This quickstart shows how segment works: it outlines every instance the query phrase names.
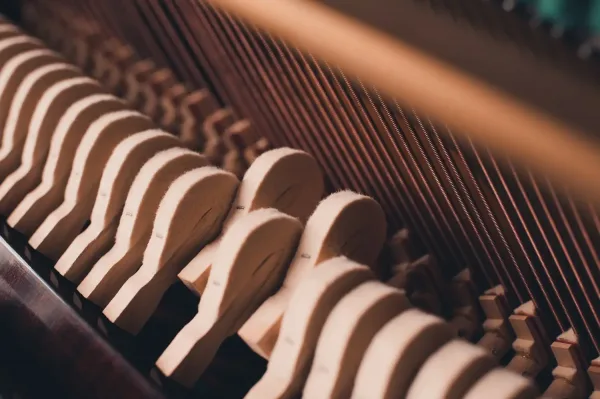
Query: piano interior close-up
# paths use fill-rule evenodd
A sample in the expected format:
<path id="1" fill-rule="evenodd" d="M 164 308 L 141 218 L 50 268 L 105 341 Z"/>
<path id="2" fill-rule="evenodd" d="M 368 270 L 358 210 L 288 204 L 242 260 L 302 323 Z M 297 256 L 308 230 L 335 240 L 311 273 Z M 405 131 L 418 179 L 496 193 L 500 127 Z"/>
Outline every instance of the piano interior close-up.
<path id="1" fill-rule="evenodd" d="M 3 0 L 0 9 L 0 399 L 44 398 L 459 399 L 600 399 L 600 0 Z"/>

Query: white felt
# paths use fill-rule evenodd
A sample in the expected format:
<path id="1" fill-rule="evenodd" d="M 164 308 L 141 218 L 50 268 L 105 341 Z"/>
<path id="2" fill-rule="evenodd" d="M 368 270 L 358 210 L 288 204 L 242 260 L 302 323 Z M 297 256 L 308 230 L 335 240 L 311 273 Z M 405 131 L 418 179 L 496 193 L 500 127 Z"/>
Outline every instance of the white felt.
<path id="1" fill-rule="evenodd" d="M 119 107 L 122 102 L 114 96 L 106 94 L 96 94 L 80 100 L 70 106 L 58 123 L 56 130 L 52 136 L 47 159 L 42 172 L 41 180 L 36 187 L 29 186 L 30 191 L 23 199 L 11 214 L 7 221 L 9 225 L 27 235 L 31 235 L 43 220 L 61 201 L 77 148 L 83 135 L 94 121 L 93 116 L 98 114 L 103 115 L 107 112 Z M 54 191 L 56 197 L 53 203 L 49 198 Z M 88 114 L 92 114 L 91 120 Z M 35 185 L 36 181 L 31 184 Z"/>
<path id="2" fill-rule="evenodd" d="M 234 333 L 257 306 L 264 300 L 280 281 L 301 234 L 302 226 L 298 220 L 272 209 L 259 209 L 241 218 L 227 231 L 219 248 L 205 293 L 201 299 L 196 317 L 181 331 L 157 361 L 158 368 L 166 375 L 186 386 L 191 387 L 208 366 L 223 340 Z"/>
<path id="3" fill-rule="evenodd" d="M 370 279 L 374 279 L 374 275 L 368 267 L 354 262 L 344 257 L 336 257 L 324 262 L 317 268 L 313 269 L 299 285 L 292 297 L 288 308 L 283 317 L 280 335 L 274 347 L 266 372 L 262 377 L 246 395 L 245 399 L 280 399 L 297 397 L 305 383 L 313 358 L 318 338 L 321 333 L 324 324 L 332 309 L 341 298 L 357 286 Z"/>
<path id="4" fill-rule="evenodd" d="M 386 228 L 385 216 L 379 204 L 371 198 L 349 191 L 340 191 L 322 200 L 307 222 L 299 245 L 283 284 L 279 291 L 265 302 L 240 330 L 239 334 L 252 349 L 263 357 L 268 358 L 272 350 L 273 334 L 277 335 L 281 319 L 294 289 L 310 270 L 325 260 L 342 255 L 359 263 L 372 266 L 385 240 Z"/>
<path id="5" fill-rule="evenodd" d="M 317 343 L 314 360 L 303 392 L 303 398 L 350 398 L 357 372 L 364 354 L 373 338 L 382 327 L 391 319 L 411 307 L 404 291 L 396 289 L 375 281 L 363 283 L 351 291 L 338 302 L 327 319 Z"/>
<path id="6" fill-rule="evenodd" d="M 113 247 L 99 260 L 78 287 L 80 294 L 99 306 L 105 307 L 125 282 L 130 277 L 137 271 L 142 262 L 143 253 L 150 239 L 154 217 L 157 212 L 159 204 L 170 186 L 178 177 L 191 170 L 205 166 L 208 162 L 205 157 L 186 149 L 180 148 L 172 148 L 160 152 L 145 163 L 136 176 L 127 195 L 123 211 L 120 218 Z"/>
<path id="7" fill-rule="evenodd" d="M 175 180 L 160 203 L 154 222 L 151 238 L 145 251 L 141 267 L 120 289 L 104 310 L 104 315 L 120 327 L 134 334 L 139 332 L 156 308 L 165 291 L 176 279 L 177 274 L 199 249 L 217 234 L 221 227 L 239 183 L 236 176 L 213 167 L 204 167 L 189 171 Z"/>
<path id="8" fill-rule="evenodd" d="M 385 399 L 405 397 L 409 387 L 420 368 L 430 355 L 453 338 L 453 331 L 444 320 L 416 309 L 410 309 L 390 320 L 373 338 L 364 356 L 359 368 L 352 393 L 352 399 L 366 399 L 374 397 Z"/>
<path id="9" fill-rule="evenodd" d="M 231 224 L 251 211 L 262 208 L 273 208 L 297 218 L 304 222 L 313 211 L 322 195 L 323 187 L 323 180 L 321 172 L 314 158 L 305 152 L 289 148 L 280 148 L 266 152 L 256 159 L 244 175 L 220 237 L 205 247 L 179 274 L 179 278 L 191 289 L 196 293 L 201 294 L 208 279 L 211 264 L 222 235 Z"/>
<path id="10" fill-rule="evenodd" d="M 479 378 L 496 366 L 496 360 L 480 347 L 461 340 L 452 340 L 430 356 L 420 369 L 413 381 L 406 396 L 407 399 L 436 398 L 461 399 Z"/>

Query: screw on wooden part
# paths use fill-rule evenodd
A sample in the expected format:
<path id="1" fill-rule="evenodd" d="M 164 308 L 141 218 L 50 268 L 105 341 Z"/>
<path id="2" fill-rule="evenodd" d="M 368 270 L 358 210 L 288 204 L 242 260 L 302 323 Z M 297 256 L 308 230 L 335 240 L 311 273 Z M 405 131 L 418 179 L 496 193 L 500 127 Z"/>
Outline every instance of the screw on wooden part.
<path id="1" fill-rule="evenodd" d="M 204 121 L 203 128 L 206 140 L 203 153 L 212 164 L 221 166 L 226 149 L 222 139 L 223 134 L 229 126 L 231 126 L 235 121 L 235 117 L 231 109 L 225 108 L 216 111 Z"/>
<path id="2" fill-rule="evenodd" d="M 160 97 L 171 87 L 176 83 L 175 77 L 170 69 L 166 68 L 161 68 L 151 74 L 148 80 L 144 82 L 140 82 L 141 87 L 142 105 L 141 112 L 148 116 L 154 120 L 159 120 L 159 107 Z"/>
<path id="3" fill-rule="evenodd" d="M 545 392 L 544 397 L 561 399 L 562 398 L 587 398 L 591 391 L 592 387 L 584 366 L 584 358 L 579 345 L 578 339 L 573 329 L 570 329 L 562 334 L 552 343 L 551 348 L 558 365 L 553 369 L 552 374 L 554 380 Z"/>
<path id="4" fill-rule="evenodd" d="M 588 375 L 591 380 L 593 387 L 594 391 L 590 397 L 590 399 L 600 399 L 600 357 L 595 359 L 591 363 L 590 367 L 588 369 Z"/>
<path id="5" fill-rule="evenodd" d="M 445 295 L 444 283 L 438 268 L 437 263 L 434 257 L 430 255 L 426 255 L 413 262 L 406 262 L 395 266 L 393 271 L 394 276 L 386 282 L 389 285 L 406 290 L 407 294 L 413 305 L 430 313 L 442 316 L 443 310 L 442 302 Z"/>
<path id="6" fill-rule="evenodd" d="M 242 154 L 247 145 L 253 143 L 254 134 L 251 123 L 247 120 L 240 120 L 228 127 L 223 134 L 223 141 L 227 151 L 224 156 L 223 159 L 222 167 L 240 178 L 243 176 L 248 167 L 248 166 Z"/>
<path id="7" fill-rule="evenodd" d="M 176 83 L 165 91 L 160 98 L 157 120 L 158 125 L 168 132 L 180 135 L 180 127 L 182 123 L 181 116 L 178 111 L 180 105 L 183 100 L 188 94 L 188 90 L 184 84 Z"/>
<path id="8" fill-rule="evenodd" d="M 517 337 L 512 346 L 516 353 L 511 361 L 506 368 L 527 377 L 534 378 L 546 367 L 549 361 L 549 354 L 547 350 L 549 346 L 537 314 L 537 309 L 532 301 L 529 301 L 515 309 L 509 320 Z"/>
<path id="9" fill-rule="evenodd" d="M 259 156 L 268 151 L 272 149 L 272 145 L 266 137 L 260 137 L 255 143 L 248 147 L 243 150 L 243 155 L 245 160 L 248 165 L 251 165 Z"/>
<path id="10" fill-rule="evenodd" d="M 488 350 L 494 356 L 498 359 L 503 358 L 510 350 L 515 336 L 508 320 L 510 313 L 505 295 L 504 286 L 498 285 L 486 291 L 479 298 L 480 305 L 486 316 L 486 319 L 483 324 L 484 336 L 479 340 L 478 344 Z"/>
<path id="11" fill-rule="evenodd" d="M 458 335 L 468 340 L 473 340 L 481 331 L 480 312 L 478 300 L 478 296 L 468 268 L 465 268 L 454 277 L 450 283 L 450 290 L 452 301 L 452 317 L 450 322 L 455 328 Z"/>
<path id="12" fill-rule="evenodd" d="M 218 110 L 219 106 L 213 95 L 206 88 L 189 93 L 182 101 L 179 107 L 178 111 L 180 115 L 181 123 L 179 133 L 179 137 L 186 147 L 197 151 L 205 148 L 206 138 L 203 126 L 204 121 Z"/>
<path id="13" fill-rule="evenodd" d="M 140 109 L 142 105 L 142 100 L 140 82 L 148 80 L 153 72 L 155 71 L 156 67 L 153 61 L 149 59 L 138 61 L 131 65 L 125 72 L 124 94 L 123 95 L 125 102 L 135 109 Z"/>

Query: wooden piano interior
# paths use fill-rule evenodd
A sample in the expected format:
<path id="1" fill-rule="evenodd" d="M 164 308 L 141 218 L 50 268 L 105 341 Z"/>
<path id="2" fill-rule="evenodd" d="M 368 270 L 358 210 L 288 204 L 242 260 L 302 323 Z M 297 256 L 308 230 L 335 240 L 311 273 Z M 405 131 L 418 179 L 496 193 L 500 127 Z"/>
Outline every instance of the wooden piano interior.
<path id="1" fill-rule="evenodd" d="M 0 398 L 256 398 L 451 399 L 600 398 L 600 173 L 599 2 L 536 1 L 422 0 L 401 1 L 139 0 L 13 0 L 0 4 L 0 263 Z"/>

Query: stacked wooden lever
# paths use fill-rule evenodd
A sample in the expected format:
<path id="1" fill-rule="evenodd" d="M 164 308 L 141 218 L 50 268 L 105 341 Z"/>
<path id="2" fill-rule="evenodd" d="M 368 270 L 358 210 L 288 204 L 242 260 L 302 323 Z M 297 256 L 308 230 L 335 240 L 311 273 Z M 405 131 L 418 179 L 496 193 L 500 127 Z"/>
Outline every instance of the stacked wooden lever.
<path id="1" fill-rule="evenodd" d="M 0 122 L 3 126 L 0 150 L 0 211 L 11 228 L 27 237 L 30 248 L 55 262 L 54 272 L 76 286 L 76 298 L 101 308 L 103 320 L 134 336 L 144 329 L 170 286 L 179 281 L 200 298 L 196 315 L 181 329 L 155 362 L 160 375 L 191 388 L 208 368 L 225 339 L 237 333 L 252 350 L 269 361 L 266 373 L 247 394 L 248 398 L 289 398 L 301 395 L 308 398 L 532 398 L 537 394 L 530 381 L 517 374 L 535 375 L 549 362 L 542 329 L 534 326 L 535 306 L 528 302 L 511 316 L 501 307 L 502 286 L 489 290 L 480 301 L 487 317 L 482 338 L 477 346 L 458 336 L 473 340 L 477 335 L 477 295 L 472 295 L 466 268 L 446 288 L 432 256 L 411 260 L 406 230 L 395 236 L 397 267 L 387 283 L 378 281 L 377 259 L 386 239 L 386 220 L 380 205 L 371 198 L 346 190 L 322 198 L 325 186 L 318 163 L 308 153 L 288 148 L 269 149 L 251 130 L 248 120 L 236 121 L 230 109 L 219 107 L 207 89 L 189 92 L 165 69 L 154 70 L 149 62 L 136 59 L 128 49 L 112 42 L 100 52 L 88 53 L 90 43 L 98 40 L 92 29 L 86 41 L 64 50 L 79 64 L 79 68 L 8 22 L 0 22 Z M 577 338 L 565 333 L 561 345 L 552 345 L 559 360 L 556 377 L 576 387 L 588 384 L 579 367 L 570 351 Z M 518 353 L 504 371 L 496 363 L 511 347 Z M 450 292 L 455 301 L 451 310 L 442 300 Z M 413 290 L 416 279 L 427 283 Z M 558 383 L 550 392 L 564 388 Z M 83 76 L 88 70 L 96 79 Z"/>

